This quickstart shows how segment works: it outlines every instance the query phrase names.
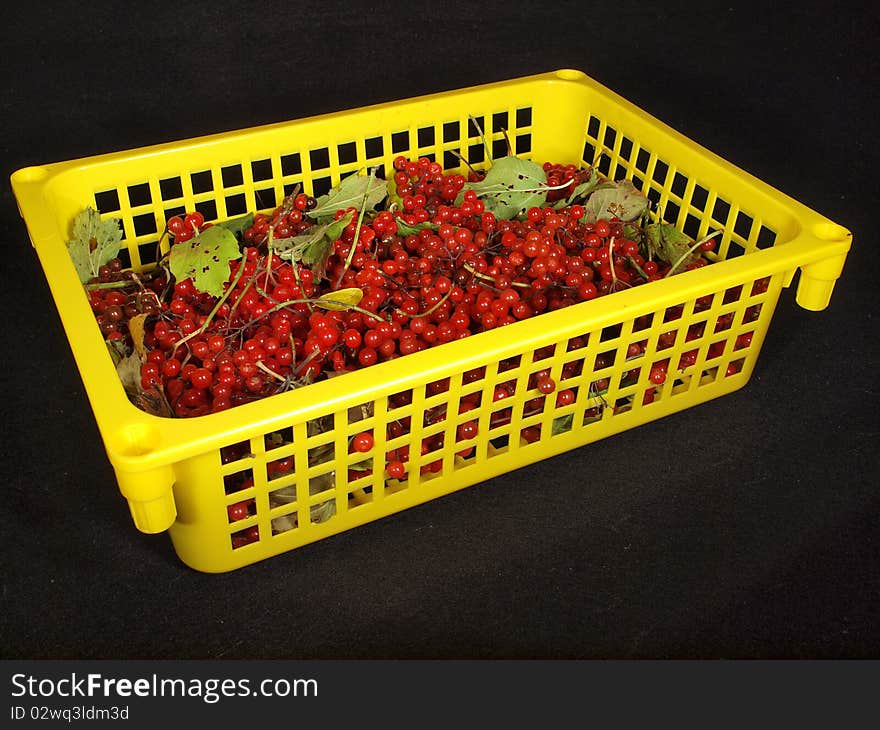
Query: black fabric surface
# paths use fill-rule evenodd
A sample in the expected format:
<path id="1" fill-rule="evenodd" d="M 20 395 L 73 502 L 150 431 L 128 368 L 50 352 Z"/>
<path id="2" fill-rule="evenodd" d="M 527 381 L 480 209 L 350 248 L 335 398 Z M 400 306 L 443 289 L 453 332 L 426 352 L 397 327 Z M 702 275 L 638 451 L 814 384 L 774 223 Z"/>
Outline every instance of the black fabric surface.
<path id="1" fill-rule="evenodd" d="M 876 658 L 880 655 L 880 500 L 878 496 L 877 199 L 877 10 L 848 10 L 838 3 L 799 3 L 797 13 L 770 3 L 760 12 L 739 3 L 692 3 L 662 9 L 640 2 L 555 2 L 518 7 L 516 3 L 88 3 L 16 4 L 2 22 L 2 186 L 3 466 L 0 655 L 5 658 Z M 853 231 L 854 245 L 828 310 L 812 314 L 795 305 L 793 288 L 784 291 L 753 378 L 744 390 L 239 571 L 214 576 L 194 572 L 178 561 L 167 535 L 139 534 L 119 493 L 42 270 L 30 245 L 7 180 L 17 168 L 306 116 L 566 67 L 578 68 L 710 149 Z"/>

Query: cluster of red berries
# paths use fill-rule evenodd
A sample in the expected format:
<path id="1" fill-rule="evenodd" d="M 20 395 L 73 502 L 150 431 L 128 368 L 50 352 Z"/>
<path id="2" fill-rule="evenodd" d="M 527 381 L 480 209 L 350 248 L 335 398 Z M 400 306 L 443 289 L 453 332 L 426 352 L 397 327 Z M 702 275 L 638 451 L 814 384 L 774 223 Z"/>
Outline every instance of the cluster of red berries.
<path id="1" fill-rule="evenodd" d="M 345 372 L 369 366 L 664 277 L 670 265 L 644 256 L 638 243 L 626 237 L 621 220 L 584 221 L 584 207 L 576 204 L 558 208 L 554 205 L 590 176 L 575 165 L 544 164 L 550 190 L 546 206 L 529 208 L 521 219 L 498 219 L 466 184 L 479 174 L 445 173 L 439 164 L 423 157 L 412 161 L 401 156 L 394 160 L 394 206 L 360 217 L 354 207 L 336 211 L 337 220 L 354 213 L 329 252 L 323 277 L 306 266 L 274 255 L 266 241 L 299 236 L 317 224 L 308 214 L 317 205 L 314 197 L 301 193 L 291 195 L 270 214 L 258 213 L 241 236 L 242 258 L 230 262 L 230 275 L 222 299 L 198 291 L 191 280 L 168 281 L 162 268 L 139 278 L 125 272 L 117 259 L 102 270 L 100 281 L 130 280 L 131 286 L 90 290 L 90 302 L 107 339 L 125 338 L 127 320 L 147 313 L 143 344 L 148 352 L 141 369 L 141 388 L 161 391 L 175 417 L 202 416 L 262 398 L 316 379 L 329 372 Z M 210 226 L 197 211 L 168 219 L 167 230 L 175 246 Z M 364 292 L 358 305 L 337 311 L 315 306 L 318 298 L 348 287 Z M 530 384 L 540 394 L 526 405 L 537 412 L 557 387 L 547 371 L 535 373 Z M 386 454 L 387 475 L 398 478 L 406 474 L 407 447 Z M 355 435 L 351 449 L 366 454 L 373 449 L 372 433 Z M 476 437 L 477 420 L 458 426 L 459 441 Z M 493 398 L 498 401 L 513 395 L 513 383 L 496 386 Z M 407 432 L 405 425 L 394 421 L 387 426 L 389 440 Z M 563 389 L 556 393 L 556 405 L 573 403 L 574 391 Z M 478 395 L 464 397 L 458 409 L 477 408 Z M 423 453 L 435 452 L 439 435 L 424 440 Z M 651 382 L 662 383 L 666 372 L 658 365 Z M 493 427 L 506 417 L 503 410 L 495 413 Z M 422 466 L 429 471 L 439 467 L 439 461 Z M 536 439 L 533 427 L 522 436 Z M 691 268 L 708 262 L 700 257 Z"/>

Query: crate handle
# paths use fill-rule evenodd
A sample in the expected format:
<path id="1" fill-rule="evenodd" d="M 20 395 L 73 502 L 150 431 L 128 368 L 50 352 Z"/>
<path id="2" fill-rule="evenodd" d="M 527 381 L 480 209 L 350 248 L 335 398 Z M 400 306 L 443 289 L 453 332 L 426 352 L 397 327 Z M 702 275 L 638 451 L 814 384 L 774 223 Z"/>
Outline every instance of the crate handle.
<path id="1" fill-rule="evenodd" d="M 114 459 L 114 467 L 120 491 L 127 501 L 135 525 L 141 532 L 152 534 L 165 531 L 176 521 L 177 513 L 173 492 L 175 478 L 172 466 L 168 464 L 137 470 L 124 468 L 122 460 Z M 115 449 L 120 457 L 142 457 L 154 450 L 160 439 L 159 431 L 154 425 L 142 422 L 129 425 L 119 431 Z"/>
<path id="2" fill-rule="evenodd" d="M 796 293 L 796 301 L 802 308 L 812 311 L 820 311 L 827 308 L 836 281 L 841 274 L 848 251 L 852 235 L 846 228 L 830 222 L 816 223 L 812 228 L 812 234 L 823 242 L 845 244 L 844 251 L 808 264 L 801 266 L 800 277 Z"/>

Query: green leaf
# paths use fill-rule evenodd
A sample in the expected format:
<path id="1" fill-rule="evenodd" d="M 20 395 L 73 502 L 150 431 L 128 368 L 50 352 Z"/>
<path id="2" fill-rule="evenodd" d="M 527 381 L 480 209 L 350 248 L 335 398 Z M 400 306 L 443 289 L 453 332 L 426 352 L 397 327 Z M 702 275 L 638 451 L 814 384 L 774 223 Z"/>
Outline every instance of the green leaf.
<path id="1" fill-rule="evenodd" d="M 569 414 L 555 418 L 552 425 L 552 435 L 557 435 L 571 430 L 573 423 L 573 414 Z"/>
<path id="2" fill-rule="evenodd" d="M 700 254 L 692 249 L 695 242 L 688 236 L 670 224 L 660 222 L 651 224 L 645 227 L 645 232 L 649 251 L 658 258 L 673 266 L 678 263 L 678 267 L 684 267 L 700 258 Z"/>
<path id="3" fill-rule="evenodd" d="M 584 206 L 585 213 L 583 221 L 592 223 L 601 218 L 609 219 L 615 217 L 623 221 L 632 221 L 638 218 L 647 210 L 649 203 L 648 198 L 635 188 L 632 182 L 628 180 L 621 181 L 599 186 L 591 193 Z"/>
<path id="4" fill-rule="evenodd" d="M 546 202 L 547 188 L 546 174 L 541 166 L 533 162 L 514 156 L 505 156 L 495 161 L 482 180 L 466 184 L 456 200 L 456 205 L 460 204 L 465 190 L 471 189 L 483 200 L 486 210 L 492 212 L 498 218 L 511 219 L 527 211 L 530 207 L 541 206 Z"/>
<path id="5" fill-rule="evenodd" d="M 101 219 L 99 211 L 89 206 L 75 217 L 72 230 L 73 238 L 67 242 L 68 250 L 81 282 L 85 283 L 98 275 L 99 268 L 118 256 L 121 247 L 122 233 L 119 219 L 113 218 Z"/>
<path id="6" fill-rule="evenodd" d="M 197 290 L 219 298 L 224 292 L 224 285 L 229 278 L 230 272 L 229 261 L 241 258 L 241 253 L 237 239 L 232 232 L 221 226 L 213 225 L 187 241 L 176 243 L 170 248 L 169 267 L 177 282 L 190 278 Z"/>
<path id="7" fill-rule="evenodd" d="M 332 215 L 341 209 L 352 207 L 360 210 L 363 205 L 365 210 L 372 209 L 385 198 L 388 193 L 385 181 L 371 176 L 356 174 L 352 174 L 341 180 L 340 184 L 326 194 L 317 198 L 317 206 L 308 213 L 312 218 L 316 218 L 327 215 Z"/>
<path id="8" fill-rule="evenodd" d="M 573 204 L 577 199 L 585 199 L 592 191 L 606 187 L 612 187 L 616 184 L 606 179 L 603 179 L 597 171 L 591 169 L 591 177 L 574 188 L 567 198 L 559 201 L 555 206 L 556 210 Z"/>
<path id="9" fill-rule="evenodd" d="M 439 229 L 439 225 L 426 221 L 413 225 L 408 223 L 399 216 L 395 216 L 395 221 L 397 225 L 397 231 L 399 236 L 417 235 L 421 230 L 430 229 L 435 231 Z"/>
<path id="10" fill-rule="evenodd" d="M 398 208 L 402 207 L 403 203 L 402 197 L 397 192 L 397 184 L 392 176 L 386 183 L 388 202 L 388 208 L 390 209 L 392 205 L 396 205 Z"/>
<path id="11" fill-rule="evenodd" d="M 317 224 L 302 234 L 290 238 L 276 239 L 273 243 L 273 251 L 281 258 L 295 262 L 301 262 L 309 266 L 316 275 L 323 276 L 326 268 L 326 264 L 332 252 L 333 245 L 340 237 L 344 229 L 353 219 L 353 211 L 349 211 L 340 219 L 325 223 Z"/>
<path id="12" fill-rule="evenodd" d="M 216 223 L 213 225 L 219 226 L 228 230 L 237 236 L 244 233 L 244 231 L 253 225 L 254 219 L 254 213 L 251 212 L 244 215 Z"/>

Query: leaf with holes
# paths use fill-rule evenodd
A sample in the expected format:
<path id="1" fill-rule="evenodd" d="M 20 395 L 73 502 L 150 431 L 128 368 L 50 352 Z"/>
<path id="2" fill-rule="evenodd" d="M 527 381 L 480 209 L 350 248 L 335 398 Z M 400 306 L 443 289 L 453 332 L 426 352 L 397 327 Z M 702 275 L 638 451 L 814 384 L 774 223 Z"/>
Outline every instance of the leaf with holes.
<path id="1" fill-rule="evenodd" d="M 593 223 L 601 218 L 609 219 L 615 217 L 623 221 L 632 221 L 637 219 L 647 210 L 650 200 L 636 188 L 631 181 L 624 179 L 606 186 L 602 185 L 593 190 L 584 205 L 584 221 Z"/>
<path id="2" fill-rule="evenodd" d="M 280 258 L 308 265 L 316 276 L 323 277 L 325 273 L 327 261 L 332 253 L 333 245 L 341 236 L 344 229 L 353 219 L 353 211 L 350 211 L 339 219 L 316 225 L 299 235 L 289 238 L 277 239 L 273 240 L 273 250 Z"/>
<path id="3" fill-rule="evenodd" d="M 688 236 L 670 224 L 661 222 L 650 224 L 645 227 L 645 231 L 648 248 L 651 254 L 667 263 L 671 266 L 686 267 L 700 258 L 699 252 L 694 250 L 694 241 Z"/>
<path id="4" fill-rule="evenodd" d="M 587 180 L 577 185 L 567 197 L 557 202 L 554 207 L 558 209 L 572 205 L 578 200 L 584 200 L 593 192 L 600 189 L 614 187 L 614 182 L 603 178 L 596 170 L 591 169 L 591 177 Z"/>
<path id="5" fill-rule="evenodd" d="M 341 180 L 338 186 L 318 198 L 316 207 L 309 212 L 309 216 L 315 219 L 335 214 L 338 210 L 353 207 L 360 211 L 362 207 L 366 210 L 372 209 L 386 198 L 387 193 L 386 182 L 373 176 L 351 174 Z"/>
<path id="6" fill-rule="evenodd" d="M 228 281 L 230 273 L 229 261 L 241 258 L 242 253 L 235 235 L 227 229 L 216 225 L 206 229 L 187 241 L 175 243 L 170 249 L 169 266 L 172 274 L 178 282 L 189 278 L 198 291 L 218 297 L 224 293 L 224 284 Z"/>
<path id="7" fill-rule="evenodd" d="M 85 283 L 98 276 L 99 268 L 118 256 L 121 247 L 122 233 L 119 219 L 113 218 L 102 219 L 98 211 L 91 206 L 76 215 L 73 224 L 73 238 L 67 242 L 68 250 L 72 261 L 82 283 Z"/>
<path id="8" fill-rule="evenodd" d="M 469 183 L 463 188 L 456 200 L 456 206 L 461 204 L 465 190 L 471 189 L 483 200 L 486 210 L 491 212 L 498 218 L 511 219 L 526 212 L 530 207 L 541 206 L 545 203 L 548 190 L 546 174 L 542 166 L 528 160 L 513 156 L 505 156 L 495 161 L 482 180 Z"/>

